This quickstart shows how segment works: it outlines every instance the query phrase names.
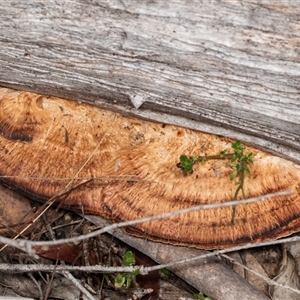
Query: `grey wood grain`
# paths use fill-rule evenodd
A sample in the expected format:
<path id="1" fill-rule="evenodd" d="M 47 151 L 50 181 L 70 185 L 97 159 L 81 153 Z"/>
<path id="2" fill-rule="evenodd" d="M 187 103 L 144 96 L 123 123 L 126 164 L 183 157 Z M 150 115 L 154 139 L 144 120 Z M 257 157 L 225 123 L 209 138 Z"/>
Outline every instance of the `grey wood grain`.
<path id="1" fill-rule="evenodd" d="M 59 0 L 53 1 L 31 0 L 26 1 L 0 0 L 0 85 L 87 102 L 156 121 L 175 124 L 240 139 L 246 142 L 300 163 L 300 100 L 300 6 L 298 0 L 204 0 L 200 1 L 182 0 L 173 1 L 91 0 Z M 233 297 L 232 290 L 224 286 L 212 291 L 216 299 L 225 293 L 229 299 L 246 299 Z M 204 267 L 206 273 L 203 280 L 210 274 L 220 273 L 220 269 Z M 248 299 L 266 299 L 263 295 L 252 293 Z M 208 288 L 207 282 L 198 279 L 199 288 Z M 184 276 L 200 274 L 189 269 Z M 215 286 L 224 277 L 215 276 Z M 161 257 L 161 261 L 166 261 L 166 257 Z"/>
<path id="2" fill-rule="evenodd" d="M 110 1 L 74 0 L 46 1 L 36 0 L 24 1 L 0 0 L 0 85 L 88 102 L 145 118 L 179 125 L 235 138 L 293 160 L 300 163 L 300 136 L 300 76 L 300 4 L 293 0 L 234 1 L 230 0 L 190 1 L 186 0 L 170 1 Z"/>
<path id="3" fill-rule="evenodd" d="M 238 299 L 257 300 L 266 300 L 271 299 L 258 290 L 224 263 L 215 257 L 202 260 L 197 260 L 183 264 L 171 266 L 169 269 L 174 272 L 180 277 L 200 291 L 204 293 L 213 299 L 219 300 L 234 300 Z M 165 244 L 155 242 L 127 235 L 122 229 L 115 229 L 109 233 L 150 257 L 159 264 L 173 263 L 180 260 L 202 255 L 208 252 L 202 250 L 176 246 Z M 96 225 L 106 226 L 110 223 L 101 217 L 92 215 L 86 215 L 85 218 Z"/>

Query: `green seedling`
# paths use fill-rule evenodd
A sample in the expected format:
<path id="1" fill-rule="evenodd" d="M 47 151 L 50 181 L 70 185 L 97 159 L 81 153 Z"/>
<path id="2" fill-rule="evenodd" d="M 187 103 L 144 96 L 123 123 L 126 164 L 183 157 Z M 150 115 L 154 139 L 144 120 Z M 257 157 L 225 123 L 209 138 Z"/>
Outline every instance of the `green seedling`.
<path id="1" fill-rule="evenodd" d="M 180 162 L 176 165 L 182 169 L 185 174 L 193 173 L 193 166 L 198 163 L 204 163 L 208 160 L 217 159 L 230 159 L 228 165 L 232 170 L 230 177 L 231 180 L 237 179 L 237 188 L 234 195 L 234 200 L 237 200 L 240 192 L 242 193 L 242 197 L 245 198 L 244 187 L 244 183 L 245 175 L 250 174 L 249 164 L 253 164 L 253 153 L 244 154 L 245 146 L 238 140 L 231 144 L 233 151 L 232 153 L 228 153 L 227 150 L 223 150 L 217 155 L 195 156 L 180 155 Z M 236 211 L 236 207 L 234 205 L 232 215 L 232 223 L 234 223 L 234 219 Z"/>
<path id="2" fill-rule="evenodd" d="M 195 300 L 211 300 L 211 298 L 204 296 L 204 294 L 199 292 L 199 293 L 194 295 Z"/>
<path id="3" fill-rule="evenodd" d="M 115 280 L 115 288 L 124 288 L 124 287 L 128 289 L 129 287 L 137 285 L 136 284 L 136 277 L 139 273 L 139 270 L 137 270 L 131 273 L 120 273 L 116 275 Z M 133 254 L 132 251 L 128 251 L 124 254 L 122 264 L 123 267 L 129 267 L 134 266 L 135 262 L 135 259 Z"/>
<path id="4" fill-rule="evenodd" d="M 137 285 L 136 278 L 136 277 L 139 273 L 139 270 L 135 270 L 134 272 L 128 273 L 122 272 L 115 275 L 109 275 L 109 279 L 107 275 L 106 277 L 106 281 L 109 282 L 107 283 L 117 289 L 123 289 L 121 288 L 129 289 L 129 288 Z M 124 255 L 122 259 L 121 266 L 126 267 L 130 267 L 135 265 L 135 260 L 134 255 L 131 251 L 127 251 Z"/>
<path id="5" fill-rule="evenodd" d="M 161 271 L 165 276 L 170 277 L 171 276 L 171 272 L 167 269 L 166 268 L 162 268 Z"/>
<path id="6" fill-rule="evenodd" d="M 131 273 L 120 273 L 116 275 L 115 282 L 115 286 L 116 288 L 120 288 L 124 287 L 128 289 L 130 287 L 136 285 L 136 277 L 139 273 L 139 270 L 137 270 Z M 135 259 L 133 254 L 132 251 L 128 251 L 124 254 L 122 264 L 123 267 L 129 267 L 134 266 L 135 262 Z"/>

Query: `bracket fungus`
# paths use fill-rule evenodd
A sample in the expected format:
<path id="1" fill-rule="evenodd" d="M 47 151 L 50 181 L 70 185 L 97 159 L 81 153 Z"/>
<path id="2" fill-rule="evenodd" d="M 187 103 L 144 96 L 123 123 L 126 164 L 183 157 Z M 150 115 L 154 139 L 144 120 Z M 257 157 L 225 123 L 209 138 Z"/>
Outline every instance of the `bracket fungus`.
<path id="1" fill-rule="evenodd" d="M 74 210 L 100 215 L 114 222 L 136 219 L 190 207 L 201 204 L 221 203 L 232 200 L 236 186 L 230 178 L 230 170 L 223 161 L 213 160 L 195 166 L 192 174 L 185 176 L 176 165 L 180 154 L 186 153 L 192 155 L 214 154 L 230 148 L 232 141 L 226 138 L 169 125 L 150 122 L 122 116 L 117 113 L 72 101 L 25 92 L 19 92 L 7 89 L 0 89 L 0 176 L 3 183 L 36 200 L 45 201 L 69 187 L 68 193 L 58 197 L 58 202 L 64 207 Z M 246 147 L 254 154 L 254 162 L 251 166 L 251 174 L 245 178 L 245 197 L 254 197 L 282 190 L 293 190 L 293 194 L 288 196 L 280 196 L 259 202 L 237 206 L 234 224 L 232 224 L 232 207 L 225 207 L 208 210 L 202 210 L 135 225 L 125 228 L 130 234 L 158 241 L 206 249 L 224 248 L 249 242 L 256 242 L 275 239 L 300 230 L 300 167 L 289 161 L 252 148 Z"/>

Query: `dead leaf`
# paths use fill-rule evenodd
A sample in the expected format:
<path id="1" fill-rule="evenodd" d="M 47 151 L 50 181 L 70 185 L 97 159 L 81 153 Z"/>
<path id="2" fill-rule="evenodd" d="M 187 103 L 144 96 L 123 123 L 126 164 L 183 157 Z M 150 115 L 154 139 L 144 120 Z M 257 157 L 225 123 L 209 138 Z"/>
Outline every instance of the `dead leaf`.
<path id="1" fill-rule="evenodd" d="M 294 258 L 288 250 L 285 247 L 283 253 L 283 258 L 278 276 L 276 276 L 273 280 L 280 284 L 286 285 L 288 288 L 283 288 L 283 287 L 275 285 L 270 286 L 270 294 L 272 299 L 275 300 L 289 299 L 290 300 L 300 300 L 300 293 L 297 293 L 290 289 L 289 288 L 293 288 L 300 291 L 299 269 L 298 269 Z"/>
<path id="2" fill-rule="evenodd" d="M 28 221 L 33 213 L 31 205 L 29 200 L 25 197 L 17 193 L 2 185 L 0 185 L 0 235 L 5 236 L 11 236 L 19 232 L 19 228 Z"/>

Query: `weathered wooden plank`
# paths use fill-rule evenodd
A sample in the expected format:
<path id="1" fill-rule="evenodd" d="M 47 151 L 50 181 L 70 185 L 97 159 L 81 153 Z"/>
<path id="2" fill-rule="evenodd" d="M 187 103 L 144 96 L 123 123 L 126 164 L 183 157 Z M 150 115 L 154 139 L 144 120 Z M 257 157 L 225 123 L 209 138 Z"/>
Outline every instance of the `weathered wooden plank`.
<path id="1" fill-rule="evenodd" d="M 236 138 L 279 154 L 300 163 L 299 153 L 300 97 L 300 57 L 299 53 L 300 39 L 300 1 L 290 0 L 250 0 L 152 1 L 59 0 L 55 1 L 30 0 L 26 1 L 0 0 L 0 85 L 89 102 L 157 121 L 176 124 Z"/>
<path id="2" fill-rule="evenodd" d="M 300 63 L 299 48 L 300 44 L 299 5 L 293 0 L 238 1 L 234 0 L 212 1 L 130 1 L 69 1 L 65 0 L 55 1 L 7 1 L 1 0 L 0 21 L 0 85 L 24 89 L 89 102 L 102 106 L 106 105 L 144 117 L 182 125 L 205 131 L 242 139 L 247 142 L 279 154 L 299 162 L 300 139 L 299 134 L 300 116 L 299 87 Z"/>

